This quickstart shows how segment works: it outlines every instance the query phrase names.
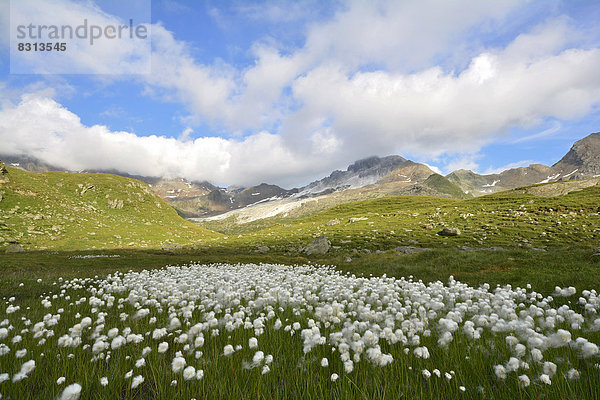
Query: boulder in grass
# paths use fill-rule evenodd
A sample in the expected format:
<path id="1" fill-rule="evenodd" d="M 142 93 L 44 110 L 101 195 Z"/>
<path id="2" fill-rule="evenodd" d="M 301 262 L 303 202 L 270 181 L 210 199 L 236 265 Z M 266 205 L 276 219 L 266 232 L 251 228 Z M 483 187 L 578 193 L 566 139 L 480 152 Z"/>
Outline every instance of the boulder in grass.
<path id="1" fill-rule="evenodd" d="M 600 262 L 600 247 L 596 247 L 593 249 L 593 253 L 591 256 L 591 260 L 594 262 Z"/>
<path id="2" fill-rule="evenodd" d="M 25 250 L 21 245 L 17 244 L 11 244 L 6 248 L 5 252 L 8 253 L 21 253 L 25 252 Z"/>
<path id="3" fill-rule="evenodd" d="M 302 251 L 308 255 L 319 254 L 325 254 L 329 251 L 331 243 L 326 236 L 322 236 L 317 238 L 307 245 Z"/>
<path id="4" fill-rule="evenodd" d="M 439 235 L 442 236 L 457 236 L 461 235 L 461 233 L 459 229 L 455 227 L 446 227 L 441 231 L 440 230 Z"/>

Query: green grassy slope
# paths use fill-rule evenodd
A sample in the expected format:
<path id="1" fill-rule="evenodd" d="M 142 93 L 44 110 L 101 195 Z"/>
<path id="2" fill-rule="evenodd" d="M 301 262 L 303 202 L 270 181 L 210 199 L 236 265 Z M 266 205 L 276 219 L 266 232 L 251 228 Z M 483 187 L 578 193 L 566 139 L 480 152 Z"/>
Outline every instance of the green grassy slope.
<path id="1" fill-rule="evenodd" d="M 61 172 L 33 173 L 7 167 L 8 173 L 2 176 L 0 183 L 0 249 L 6 248 L 10 243 L 17 243 L 28 250 L 49 248 L 57 250 L 107 248 L 158 248 L 180 244 L 189 244 L 216 238 L 220 236 L 183 219 L 144 183 L 131 179 L 108 174 L 73 174 Z"/>
<path id="2" fill-rule="evenodd" d="M 574 245 L 592 246 L 600 244 L 600 217 L 597 212 L 600 201 L 600 187 L 595 186 L 562 196 L 554 197 L 537 197 L 518 191 L 505 192 L 466 200 L 447 199 L 419 196 L 397 196 L 340 205 L 306 218 L 279 224 L 229 240 L 238 243 L 259 243 L 283 250 L 296 251 L 314 237 L 326 234 L 334 246 L 333 251 L 376 250 L 387 250 L 399 245 L 419 245 L 431 247 L 456 246 L 488 247 L 492 246 L 531 247 Z M 445 237 L 437 234 L 446 226 L 460 228 L 461 236 Z"/>

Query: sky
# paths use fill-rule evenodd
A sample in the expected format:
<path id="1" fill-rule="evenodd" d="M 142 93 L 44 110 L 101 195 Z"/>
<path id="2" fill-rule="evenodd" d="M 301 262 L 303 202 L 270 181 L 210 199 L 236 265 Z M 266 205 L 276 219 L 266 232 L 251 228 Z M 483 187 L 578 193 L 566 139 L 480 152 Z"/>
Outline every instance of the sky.
<path id="1" fill-rule="evenodd" d="M 0 155 L 27 155 L 67 170 L 117 170 L 135 175 L 177 177 L 223 185 L 251 186 L 265 181 L 288 188 L 304 185 L 363 158 L 396 154 L 427 165 L 444 174 L 463 167 L 479 173 L 492 173 L 533 163 L 555 164 L 574 142 L 600 129 L 600 3 L 591 0 L 471 1 L 414 0 L 370 1 L 230 1 L 146 0 L 117 1 L 35 0 L 29 11 L 21 0 L 0 0 Z M 15 23 L 26 17 L 36 23 L 77 24 L 86 19 L 101 26 L 133 20 L 149 29 L 149 36 L 142 41 L 100 39 L 93 45 L 68 43 L 68 52 L 16 52 Z"/>

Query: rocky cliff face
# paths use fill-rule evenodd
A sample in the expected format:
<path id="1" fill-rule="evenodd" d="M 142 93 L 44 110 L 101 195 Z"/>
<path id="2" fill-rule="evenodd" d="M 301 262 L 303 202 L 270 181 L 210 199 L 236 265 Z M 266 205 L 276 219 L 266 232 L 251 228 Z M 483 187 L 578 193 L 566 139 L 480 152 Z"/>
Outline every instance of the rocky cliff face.
<path id="1" fill-rule="evenodd" d="M 300 195 L 314 195 L 320 193 L 329 193 L 339 190 L 352 189 L 361 187 L 375 183 L 388 174 L 407 163 L 413 163 L 400 156 L 389 156 L 384 158 L 376 157 L 371 157 L 357 161 L 349 166 L 346 171 L 335 171 L 325 178 L 313 182 L 308 185 L 298 189 Z"/>
<path id="2" fill-rule="evenodd" d="M 592 176 L 600 175 L 600 132 L 596 132 L 576 142 L 565 156 L 555 164 L 552 167 L 555 172 L 559 173 L 563 176 L 570 174 L 575 177 Z"/>

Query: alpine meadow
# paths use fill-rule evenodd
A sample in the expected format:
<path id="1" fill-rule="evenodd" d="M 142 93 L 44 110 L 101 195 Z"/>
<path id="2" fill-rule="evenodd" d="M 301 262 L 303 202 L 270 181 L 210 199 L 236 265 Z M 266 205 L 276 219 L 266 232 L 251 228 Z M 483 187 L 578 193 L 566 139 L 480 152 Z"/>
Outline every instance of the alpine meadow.
<path id="1" fill-rule="evenodd" d="M 0 221 L 0 400 L 159 399 L 600 399 L 600 74 L 600 6 L 594 2 L 557 0 L 479 2 L 475 1 L 232 1 L 137 0 L 128 2 L 64 0 L 0 0 Z"/>

